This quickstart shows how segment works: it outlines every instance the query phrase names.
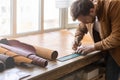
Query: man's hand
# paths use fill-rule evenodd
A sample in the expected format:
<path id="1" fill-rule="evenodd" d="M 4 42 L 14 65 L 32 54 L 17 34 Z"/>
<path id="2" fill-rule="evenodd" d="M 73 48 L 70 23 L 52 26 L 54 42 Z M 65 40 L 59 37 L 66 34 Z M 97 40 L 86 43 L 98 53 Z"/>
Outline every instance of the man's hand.
<path id="1" fill-rule="evenodd" d="M 76 48 L 78 49 L 74 52 L 79 53 L 81 53 L 79 54 L 85 55 L 91 52 L 95 51 L 94 45 L 83 45 L 81 46 Z"/>
<path id="2" fill-rule="evenodd" d="M 74 42 L 72 48 L 75 52 L 80 45 L 81 47 L 81 43 L 77 44 L 79 43 Z"/>

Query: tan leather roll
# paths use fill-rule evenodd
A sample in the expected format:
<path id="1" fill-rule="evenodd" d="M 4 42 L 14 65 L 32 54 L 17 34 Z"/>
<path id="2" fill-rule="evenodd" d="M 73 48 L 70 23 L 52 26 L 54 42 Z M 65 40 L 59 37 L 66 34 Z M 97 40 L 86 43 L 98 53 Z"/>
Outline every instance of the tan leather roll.
<path id="1" fill-rule="evenodd" d="M 33 47 L 36 49 L 36 54 L 41 57 L 51 60 L 55 60 L 57 58 L 58 54 L 58 52 L 56 51 L 45 48 L 36 46 Z"/>
<path id="2" fill-rule="evenodd" d="M 15 53 L 4 48 L 0 47 L 0 53 L 4 54 L 3 53 L 6 55 L 10 56 L 14 58 L 16 64 L 28 63 L 31 64 L 32 62 L 32 60 L 27 58 L 23 56 L 21 56 Z"/>

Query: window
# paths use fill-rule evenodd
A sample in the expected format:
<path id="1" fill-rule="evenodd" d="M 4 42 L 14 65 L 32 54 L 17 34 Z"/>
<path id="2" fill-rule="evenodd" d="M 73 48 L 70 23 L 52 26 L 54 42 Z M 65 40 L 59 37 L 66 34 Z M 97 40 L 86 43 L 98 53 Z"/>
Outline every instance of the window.
<path id="1" fill-rule="evenodd" d="M 10 21 L 11 17 L 10 19 L 11 12 L 10 14 L 11 9 L 9 8 L 11 8 L 10 5 L 10 0 L 0 0 L 0 36 L 5 35 L 9 35 L 10 33 L 10 27 L 11 23 Z"/>
<path id="2" fill-rule="evenodd" d="M 17 0 L 17 33 L 22 33 L 27 32 L 38 31 L 39 29 L 39 0 Z"/>
<path id="3" fill-rule="evenodd" d="M 59 14 L 60 16 L 59 12 L 59 8 L 56 8 L 55 1 L 56 0 L 44 0 L 44 29 L 50 29 L 59 28 Z"/>
<path id="4" fill-rule="evenodd" d="M 67 8 L 61 8 L 63 9 L 56 8 L 56 4 L 55 0 L 0 0 L 0 36 L 6 37 L 7 36 L 13 37 L 20 36 L 19 34 L 25 35 L 29 35 L 33 33 L 37 33 L 44 32 L 47 30 L 51 31 L 54 30 L 68 27 L 74 23 L 71 18 L 70 14 L 67 13 Z M 67 27 L 66 26 L 67 23 Z"/>

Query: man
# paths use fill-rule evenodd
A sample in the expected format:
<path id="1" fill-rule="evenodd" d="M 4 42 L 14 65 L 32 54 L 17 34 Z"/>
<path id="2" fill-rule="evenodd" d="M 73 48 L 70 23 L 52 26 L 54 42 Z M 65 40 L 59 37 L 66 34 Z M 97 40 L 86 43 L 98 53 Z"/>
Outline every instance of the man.
<path id="1" fill-rule="evenodd" d="M 84 54 L 85 55 L 89 53 L 97 50 L 104 51 L 106 52 L 104 54 L 107 56 L 106 61 L 106 80 L 118 80 L 120 71 L 120 0 L 98 0 L 96 4 L 93 3 L 92 0 L 77 0 L 72 4 L 71 9 L 71 15 L 73 19 L 73 20 L 77 20 L 76 19 L 81 22 L 78 27 L 75 34 L 75 40 L 72 48 L 78 53 Z M 81 42 L 80 42 L 84 36 L 88 31 L 91 35 L 95 43 L 94 44 L 94 45 L 81 46 Z"/>

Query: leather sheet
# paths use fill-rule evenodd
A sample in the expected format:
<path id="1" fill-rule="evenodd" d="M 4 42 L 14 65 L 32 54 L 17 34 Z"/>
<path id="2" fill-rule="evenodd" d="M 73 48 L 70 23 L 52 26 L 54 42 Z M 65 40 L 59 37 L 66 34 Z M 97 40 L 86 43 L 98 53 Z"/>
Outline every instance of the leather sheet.
<path id="1" fill-rule="evenodd" d="M 23 49 L 30 52 L 33 52 L 33 54 L 36 54 L 41 57 L 44 58 L 51 60 L 55 60 L 58 56 L 58 52 L 54 50 L 51 50 L 47 48 L 41 47 L 36 46 L 27 44 L 19 41 L 17 40 L 8 40 L 8 43 L 6 44 L 10 44 L 8 45 L 12 46 Z M 4 43 L 7 42 L 7 41 L 4 41 Z"/>

